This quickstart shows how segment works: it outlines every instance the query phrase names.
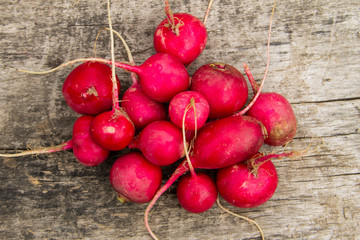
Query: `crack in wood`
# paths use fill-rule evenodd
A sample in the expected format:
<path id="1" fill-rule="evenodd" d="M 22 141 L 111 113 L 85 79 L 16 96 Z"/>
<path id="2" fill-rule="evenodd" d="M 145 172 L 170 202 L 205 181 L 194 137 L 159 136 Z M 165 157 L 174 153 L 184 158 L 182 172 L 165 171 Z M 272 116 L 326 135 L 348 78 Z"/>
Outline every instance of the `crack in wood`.
<path id="1" fill-rule="evenodd" d="M 331 99 L 315 101 L 305 101 L 295 102 L 291 102 L 291 104 L 315 104 L 324 103 L 341 102 L 346 102 L 360 100 L 360 95 L 359 97 L 343 98 L 335 99 Z"/>
<path id="2" fill-rule="evenodd" d="M 347 136 L 357 135 L 359 134 L 356 130 L 355 132 L 349 133 L 342 133 L 330 135 L 317 136 L 316 138 L 320 138 L 318 139 L 325 138 L 342 137 Z M 298 140 L 310 139 L 314 139 L 314 137 L 308 136 L 310 137 L 304 136 L 301 136 L 297 137 L 292 138 Z"/>
<path id="3" fill-rule="evenodd" d="M 345 173 L 339 174 L 329 175 L 326 177 L 338 177 L 351 176 L 355 176 L 360 175 L 360 172 L 356 172 L 352 173 Z"/>

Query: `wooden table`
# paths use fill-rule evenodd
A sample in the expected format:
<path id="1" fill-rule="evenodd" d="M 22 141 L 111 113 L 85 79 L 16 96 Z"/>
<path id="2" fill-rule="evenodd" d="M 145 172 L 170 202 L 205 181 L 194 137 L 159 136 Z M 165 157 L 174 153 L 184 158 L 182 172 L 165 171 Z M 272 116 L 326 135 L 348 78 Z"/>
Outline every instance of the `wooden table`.
<path id="1" fill-rule="evenodd" d="M 275 91 L 283 95 L 291 102 L 298 121 L 298 131 L 294 140 L 284 148 L 263 147 L 265 152 L 310 149 L 300 158 L 275 160 L 279 178 L 278 190 L 269 202 L 254 209 L 237 209 L 222 201 L 224 205 L 233 211 L 256 220 L 262 228 L 267 239 L 360 239 L 360 79 L 360 2 L 353 0 L 327 1 L 293 1 L 278 1 L 275 11 L 270 51 L 271 61 L 265 91 Z M 67 107 L 61 93 L 62 83 L 73 67 L 68 67 L 47 75 L 34 75 L 17 72 L 9 67 L 33 70 L 47 70 L 75 58 L 94 56 L 93 46 L 98 30 L 108 26 L 106 1 L 60 0 L 55 1 L 1 0 L 0 7 L 0 151 L 5 152 L 56 145 L 71 138 L 72 124 L 78 116 Z M 122 204 L 116 200 L 116 194 L 109 184 L 108 176 L 112 163 L 122 153 L 114 153 L 104 164 L 89 169 L 76 162 L 71 151 L 45 155 L 0 159 L 0 239 L 151 239 L 143 224 L 143 213 L 147 204 Z M 261 79 L 265 70 L 267 33 L 273 1 L 214 1 L 207 24 L 208 43 L 204 52 L 189 69 L 190 75 L 203 64 L 214 61 L 226 62 L 242 71 L 242 63 L 247 61 L 257 81 Z M 230 216 L 215 206 L 203 214 L 191 214 L 182 209 L 177 201 L 174 187 L 160 198 L 150 217 L 150 225 L 160 239 L 260 239 L 256 228 L 245 221 Z M 113 27 L 123 35 L 130 47 L 136 61 L 139 65 L 154 52 L 152 44 L 153 33 L 158 23 L 164 18 L 163 1 L 112 1 L 112 13 Z M 173 12 L 188 12 L 202 19 L 208 2 L 201 0 L 170 0 Z M 97 56 L 110 59 L 110 40 L 108 32 L 103 32 L 98 41 Z M 122 93 L 130 84 L 129 73 L 116 70 L 122 84 Z M 117 60 L 127 59 L 122 45 L 117 38 L 115 47 Z M 168 178 L 175 166 L 164 167 L 164 181 Z"/>

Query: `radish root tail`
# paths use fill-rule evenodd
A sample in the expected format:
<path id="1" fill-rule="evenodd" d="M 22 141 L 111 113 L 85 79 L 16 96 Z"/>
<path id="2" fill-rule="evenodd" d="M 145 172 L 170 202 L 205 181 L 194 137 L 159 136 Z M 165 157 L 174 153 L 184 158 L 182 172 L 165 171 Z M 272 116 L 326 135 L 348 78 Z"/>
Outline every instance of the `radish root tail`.
<path id="1" fill-rule="evenodd" d="M 50 153 L 62 151 L 71 149 L 73 148 L 73 144 L 72 139 L 61 144 L 56 146 L 43 148 L 25 151 L 24 151 L 17 153 L 5 154 L 0 154 L 0 157 L 8 158 L 15 157 L 25 156 L 30 155 L 34 155 Z"/>
<path id="2" fill-rule="evenodd" d="M 263 88 L 267 75 L 269 69 L 270 57 L 270 44 L 271 34 L 272 22 L 276 4 L 276 1 L 274 1 L 274 3 L 270 19 L 269 30 L 268 34 L 267 49 L 267 60 L 265 72 L 261 83 L 259 87 L 257 92 L 249 104 L 244 109 L 239 112 L 234 115 L 236 116 L 240 116 L 245 114 L 253 105 L 256 101 L 260 94 Z"/>
<path id="3" fill-rule="evenodd" d="M 209 15 L 213 0 L 209 0 L 209 1 L 206 13 L 204 17 L 203 23 L 205 26 Z"/>
<path id="4" fill-rule="evenodd" d="M 144 216 L 145 226 L 150 235 L 154 238 L 152 239 L 158 239 L 151 229 L 148 220 L 148 218 L 150 211 L 158 199 L 177 179 L 189 170 L 189 168 L 186 160 L 181 163 L 180 164 L 165 184 L 158 190 L 153 198 L 150 202 L 145 211 Z"/>
<path id="5" fill-rule="evenodd" d="M 245 220 L 252 224 L 254 224 L 258 229 L 261 235 L 261 239 L 264 240 L 265 240 L 263 232 L 261 228 L 257 222 L 249 218 L 235 213 L 226 208 L 222 205 L 221 205 L 220 201 L 220 197 L 218 195 L 217 201 L 216 201 L 218 206 L 224 211 L 234 216 Z"/>

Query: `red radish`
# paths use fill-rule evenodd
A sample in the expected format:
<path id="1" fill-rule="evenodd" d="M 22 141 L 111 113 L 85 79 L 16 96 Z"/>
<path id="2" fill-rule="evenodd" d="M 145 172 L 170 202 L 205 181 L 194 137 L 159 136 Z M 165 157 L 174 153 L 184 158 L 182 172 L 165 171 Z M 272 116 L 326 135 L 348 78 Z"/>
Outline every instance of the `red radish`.
<path id="1" fill-rule="evenodd" d="M 112 186 L 118 193 L 118 199 L 122 201 L 131 201 L 137 203 L 145 203 L 151 200 L 160 186 L 162 178 L 162 171 L 160 167 L 153 164 L 148 161 L 141 153 L 136 152 L 132 152 L 123 155 L 116 160 L 113 165 L 110 172 L 110 181 Z"/>
<path id="2" fill-rule="evenodd" d="M 92 138 L 97 144 L 106 149 L 112 151 L 117 151 L 123 149 L 129 145 L 133 138 L 135 134 L 135 130 L 134 126 L 125 113 L 117 113 L 114 111 L 108 111 L 97 115 L 91 124 L 90 133 Z"/>
<path id="3" fill-rule="evenodd" d="M 83 114 L 96 115 L 107 110 L 111 109 L 112 103 L 112 97 L 111 93 L 112 89 L 111 72 L 111 68 L 103 63 L 91 62 L 85 62 L 74 69 L 67 77 L 63 85 L 62 92 L 66 102 L 76 113 Z M 119 80 L 117 79 L 118 88 L 120 88 Z"/>
<path id="4" fill-rule="evenodd" d="M 207 174 L 203 173 L 197 173 L 195 176 L 190 174 L 186 174 L 186 175 L 180 178 L 177 187 L 177 197 L 181 206 L 188 211 L 194 213 L 200 213 L 205 211 L 209 209 L 213 206 L 216 201 L 217 197 L 217 191 L 216 186 L 214 182 Z"/>
<path id="5" fill-rule="evenodd" d="M 165 0 L 165 9 L 167 18 L 160 23 L 156 29 L 154 35 L 154 45 L 156 52 L 168 53 L 175 56 L 182 61 L 183 64 L 187 65 L 191 63 L 199 56 L 206 46 L 207 38 L 207 32 L 204 24 L 199 19 L 188 13 L 178 13 L 172 14 L 167 0 Z"/>
<path id="6" fill-rule="evenodd" d="M 131 87 L 126 90 L 122 97 L 121 106 L 126 112 L 134 124 L 135 128 L 141 130 L 150 123 L 156 121 L 162 120 L 166 120 L 167 117 L 165 107 L 162 103 L 153 100 L 146 95 L 142 89 L 141 85 L 137 83 L 133 83 Z"/>
<path id="7" fill-rule="evenodd" d="M 177 195 L 179 202 L 183 208 L 190 212 L 197 213 L 203 212 L 207 210 L 212 207 L 216 200 L 217 196 L 217 190 L 214 182 L 209 176 L 204 173 L 196 173 L 190 159 L 188 145 L 186 140 L 185 125 L 186 117 L 188 108 L 183 113 L 182 126 L 183 144 L 185 151 L 186 160 L 189 167 L 190 173 L 180 178 L 177 189 Z M 196 139 L 196 135 L 197 131 L 195 127 L 194 133 L 194 140 Z M 193 141 L 190 146 L 192 148 Z M 195 109 L 193 105 L 192 107 Z"/>
<path id="8" fill-rule="evenodd" d="M 247 116 L 232 116 L 225 118 L 208 123 L 207 125 L 200 129 L 196 140 L 195 140 L 193 149 L 190 154 L 191 161 L 195 168 L 214 169 L 222 168 L 247 159 L 257 153 L 263 144 L 265 133 L 262 124 L 254 118 Z"/>
<path id="9" fill-rule="evenodd" d="M 219 193 L 226 201 L 235 206 L 242 208 L 251 208 L 259 206 L 269 200 L 275 192 L 278 182 L 278 176 L 274 164 L 269 160 L 267 160 L 258 165 L 255 173 L 251 172 L 255 169 L 248 162 L 241 162 L 236 164 L 219 170 L 217 174 L 217 180 L 216 182 Z"/>
<path id="10" fill-rule="evenodd" d="M 73 152 L 77 160 L 86 166 L 94 166 L 98 165 L 107 159 L 109 152 L 95 143 L 90 136 L 90 125 L 94 118 L 95 117 L 85 115 L 78 118 L 75 122 L 73 128 Z"/>
<path id="11" fill-rule="evenodd" d="M 170 119 L 177 127 L 182 128 L 182 122 L 185 110 L 193 105 L 192 109 L 190 108 L 187 112 L 185 118 L 185 130 L 193 130 L 201 128 L 205 123 L 208 117 L 209 113 L 209 105 L 207 101 L 204 96 L 200 93 L 193 91 L 184 91 L 174 96 L 169 105 L 169 115 Z M 194 122 L 196 117 L 196 123 Z"/>
<path id="12" fill-rule="evenodd" d="M 181 130 L 172 123 L 168 121 L 157 121 L 151 123 L 144 128 L 134 139 L 129 146 L 129 148 L 138 148 L 150 162 L 159 166 L 163 166 L 170 165 L 184 156 L 184 151 L 182 135 Z"/>
<path id="13" fill-rule="evenodd" d="M 127 70 L 138 74 L 140 83 L 144 92 L 152 99 L 156 101 L 163 102 L 169 102 L 173 96 L 180 92 L 184 91 L 188 88 L 190 79 L 187 71 L 184 65 L 176 57 L 169 54 L 163 53 L 157 53 L 148 58 L 144 63 L 139 66 L 133 66 L 128 64 L 122 63 L 115 63 L 116 66 L 125 70 Z"/>
<path id="14" fill-rule="evenodd" d="M 210 106 L 210 111 L 209 118 L 220 118 L 229 116 L 241 109 L 245 105 L 248 95 L 248 90 L 246 81 L 242 74 L 235 68 L 227 64 L 221 63 L 211 63 L 203 66 L 196 70 L 192 77 L 190 90 L 200 92 L 207 100 Z"/>
<path id="15" fill-rule="evenodd" d="M 295 115 L 292 108 L 290 104 L 286 99 L 286 98 L 279 94 L 274 92 L 268 92 L 266 93 L 262 92 L 252 107 L 248 110 L 247 115 L 251 116 L 257 119 L 262 122 L 266 129 L 269 137 L 265 139 L 265 143 L 274 146 L 280 146 L 285 144 L 292 140 L 296 133 L 297 129 L 297 124 Z M 255 94 L 258 90 L 258 86 L 253 77 L 247 65 L 245 63 L 244 66 L 245 70 L 253 89 Z"/>

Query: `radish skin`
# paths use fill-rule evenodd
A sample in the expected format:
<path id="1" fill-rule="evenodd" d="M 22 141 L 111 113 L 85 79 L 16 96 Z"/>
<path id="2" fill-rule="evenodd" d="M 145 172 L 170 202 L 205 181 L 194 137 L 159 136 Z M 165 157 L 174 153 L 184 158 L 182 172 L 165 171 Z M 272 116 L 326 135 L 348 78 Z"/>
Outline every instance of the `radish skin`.
<path id="1" fill-rule="evenodd" d="M 235 68 L 230 65 L 223 63 L 211 63 L 202 66 L 196 70 L 192 77 L 190 89 L 191 91 L 195 91 L 201 93 L 205 97 L 209 104 L 210 108 L 209 118 L 221 118 L 229 116 L 240 110 L 245 104 L 248 97 L 248 90 L 246 81 L 242 74 Z"/>
<path id="2" fill-rule="evenodd" d="M 67 104 L 71 109 L 80 114 L 95 115 L 111 109 L 112 103 L 112 93 L 111 68 L 103 63 L 90 62 L 86 62 L 73 69 L 64 82 L 62 90 L 63 95 Z M 120 89 L 120 84 L 118 78 L 115 79 Z"/>
<path id="3" fill-rule="evenodd" d="M 177 197 L 180 204 L 184 209 L 190 212 L 195 213 L 200 213 L 205 211 L 209 209 L 213 206 L 216 201 L 218 193 L 217 192 L 216 186 L 214 182 L 207 174 L 203 173 L 197 173 L 196 175 L 188 174 L 185 175 L 180 178 L 177 187 Z"/>
<path id="4" fill-rule="evenodd" d="M 185 129 L 191 131 L 196 129 L 200 129 L 204 125 L 208 118 L 209 114 L 209 105 L 205 97 L 200 93 L 193 91 L 184 91 L 174 96 L 170 102 L 169 107 L 169 115 L 170 119 L 177 127 L 182 128 L 183 123 L 183 119 L 184 113 L 186 108 L 190 107 L 185 116 Z"/>
<path id="5" fill-rule="evenodd" d="M 160 167 L 153 164 L 148 161 L 141 153 L 136 152 L 132 152 L 123 155 L 116 160 L 113 165 L 111 169 L 109 178 L 112 186 L 117 192 L 119 196 L 118 199 L 122 201 L 131 201 L 137 203 L 145 203 L 150 201 L 153 197 L 161 184 L 162 176 L 162 171 Z"/>
<path id="6" fill-rule="evenodd" d="M 123 95 L 121 103 L 121 107 L 125 110 L 137 130 L 140 130 L 152 122 L 163 120 L 166 120 L 167 116 L 166 111 L 164 104 L 153 100 L 146 95 L 142 89 L 141 85 L 135 82 L 131 87 L 127 89 Z"/>
<path id="7" fill-rule="evenodd" d="M 156 165 L 161 166 L 166 166 L 171 164 L 175 162 L 184 156 L 184 149 L 182 135 L 181 130 L 169 121 L 157 121 L 151 123 L 144 128 L 134 139 L 130 144 L 128 148 L 135 148 L 139 149 L 150 162 Z"/>
<path id="8" fill-rule="evenodd" d="M 135 127 L 131 121 L 124 112 L 120 113 L 116 111 L 112 110 L 100 114 L 95 117 L 91 124 L 90 129 L 90 134 L 93 140 L 100 146 L 110 151 L 118 151 L 123 149 L 127 147 L 130 143 L 134 137 L 135 133 Z"/>
<path id="9" fill-rule="evenodd" d="M 95 166 L 100 164 L 107 159 L 109 155 L 109 151 L 101 147 L 94 142 L 90 136 L 90 125 L 94 118 L 93 116 L 85 115 L 78 118 L 75 122 L 73 128 L 73 152 L 77 160 L 81 163 L 86 166 Z"/>
<path id="10" fill-rule="evenodd" d="M 236 207 L 245 208 L 253 208 L 262 205 L 272 197 L 277 187 L 278 182 L 278 178 L 275 165 L 269 160 L 258 166 L 256 175 L 251 172 L 252 168 L 245 162 L 236 163 L 235 165 L 220 169 L 217 174 L 217 178 L 216 182 L 219 193 L 225 200 Z"/>
<path id="11" fill-rule="evenodd" d="M 165 9 L 167 17 L 157 27 L 154 34 L 154 47 L 157 53 L 167 53 L 175 56 L 185 65 L 192 63 L 201 53 L 205 48 L 207 41 L 207 32 L 204 24 L 199 19 L 192 15 L 187 13 L 172 13 L 167 0 L 165 0 Z"/>

